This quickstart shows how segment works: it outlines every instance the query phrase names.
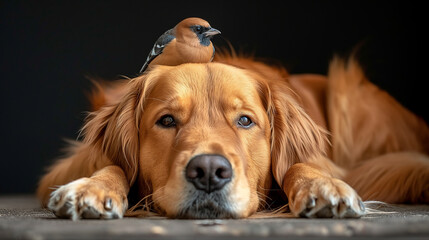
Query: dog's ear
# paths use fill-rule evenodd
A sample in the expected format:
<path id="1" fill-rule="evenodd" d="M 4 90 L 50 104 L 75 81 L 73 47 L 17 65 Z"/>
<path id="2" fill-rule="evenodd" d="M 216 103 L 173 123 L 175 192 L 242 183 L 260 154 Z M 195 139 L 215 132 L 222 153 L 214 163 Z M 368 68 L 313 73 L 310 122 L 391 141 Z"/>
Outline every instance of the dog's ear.
<path id="1" fill-rule="evenodd" d="M 271 126 L 271 150 L 272 172 L 279 186 L 283 186 L 283 180 L 287 170 L 295 163 L 312 161 L 316 156 L 325 155 L 327 139 L 325 131 L 318 126 L 305 112 L 303 108 L 298 103 L 294 97 L 295 93 L 290 89 L 287 82 L 283 79 L 265 80 L 260 91 L 267 113 Z"/>
<path id="2" fill-rule="evenodd" d="M 123 88 L 125 88 L 124 93 L 119 100 L 114 103 L 109 104 L 102 107 L 98 110 L 89 114 L 87 121 L 82 130 L 84 138 L 83 142 L 90 145 L 101 152 L 115 164 L 121 167 L 124 171 L 130 184 L 134 182 L 136 178 L 138 170 L 139 145 L 139 128 L 141 119 L 143 112 L 144 100 L 147 96 L 152 85 L 153 78 L 143 75 L 142 76 L 129 80 Z"/>

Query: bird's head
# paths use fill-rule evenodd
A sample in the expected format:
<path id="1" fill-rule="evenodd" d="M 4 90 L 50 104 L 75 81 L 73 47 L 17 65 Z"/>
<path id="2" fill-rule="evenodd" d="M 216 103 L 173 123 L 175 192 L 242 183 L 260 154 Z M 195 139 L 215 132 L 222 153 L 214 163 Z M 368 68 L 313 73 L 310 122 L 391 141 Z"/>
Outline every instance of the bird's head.
<path id="1" fill-rule="evenodd" d="M 209 46 L 211 44 L 210 40 L 213 36 L 221 33 L 218 29 L 212 28 L 208 22 L 200 18 L 191 17 L 193 18 L 187 18 L 183 20 L 176 25 L 176 35 L 178 41 L 182 40 L 187 43 L 195 45 L 200 44 L 205 46 Z"/>

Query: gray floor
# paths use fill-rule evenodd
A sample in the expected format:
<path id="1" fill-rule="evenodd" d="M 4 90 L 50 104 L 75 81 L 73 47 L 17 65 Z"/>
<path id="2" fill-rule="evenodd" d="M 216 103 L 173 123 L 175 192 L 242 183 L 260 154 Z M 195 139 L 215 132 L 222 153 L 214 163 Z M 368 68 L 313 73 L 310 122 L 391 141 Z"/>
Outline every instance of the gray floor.
<path id="1" fill-rule="evenodd" d="M 429 205 L 412 206 L 400 205 L 388 206 L 374 205 L 378 210 L 385 211 L 367 215 L 360 219 L 339 220 L 335 219 L 298 219 L 294 218 L 278 219 L 213 220 L 172 220 L 161 218 L 152 219 L 128 218 L 117 220 L 83 220 L 74 222 L 70 220 L 58 219 L 50 212 L 39 207 L 36 199 L 32 196 L 0 196 L 0 239 L 247 239 L 260 239 L 264 238 L 277 239 L 304 239 L 325 237 L 362 239 L 374 237 L 388 239 L 413 239 L 418 238 L 429 239 Z"/>

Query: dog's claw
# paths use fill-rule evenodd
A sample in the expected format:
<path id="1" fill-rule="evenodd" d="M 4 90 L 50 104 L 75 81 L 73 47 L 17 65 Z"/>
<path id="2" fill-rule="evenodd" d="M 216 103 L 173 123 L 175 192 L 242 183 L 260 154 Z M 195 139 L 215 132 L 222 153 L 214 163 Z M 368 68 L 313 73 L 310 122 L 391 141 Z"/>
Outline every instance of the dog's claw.
<path id="1" fill-rule="evenodd" d="M 112 210 L 112 200 L 113 199 L 109 198 L 105 201 L 104 208 L 107 210 Z"/>
<path id="2" fill-rule="evenodd" d="M 365 212 L 366 209 L 364 204 L 360 199 L 359 202 L 359 206 L 362 212 Z"/>

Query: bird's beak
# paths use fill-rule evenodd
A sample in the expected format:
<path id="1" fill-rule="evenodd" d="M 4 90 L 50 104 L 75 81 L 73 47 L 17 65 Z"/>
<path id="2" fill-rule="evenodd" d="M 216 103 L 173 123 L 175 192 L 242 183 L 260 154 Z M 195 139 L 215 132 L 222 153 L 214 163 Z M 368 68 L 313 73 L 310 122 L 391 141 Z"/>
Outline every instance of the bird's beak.
<path id="1" fill-rule="evenodd" d="M 220 31 L 214 28 L 212 28 L 210 27 L 205 33 L 204 31 L 204 36 L 207 37 L 211 37 L 213 36 L 221 33 Z"/>

